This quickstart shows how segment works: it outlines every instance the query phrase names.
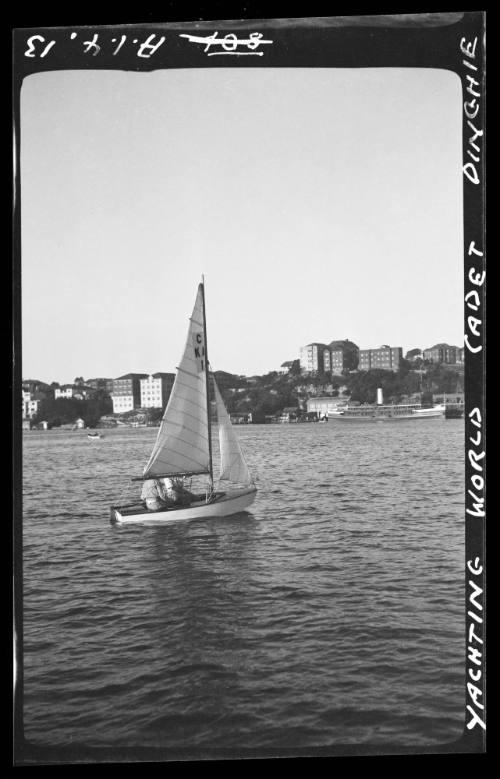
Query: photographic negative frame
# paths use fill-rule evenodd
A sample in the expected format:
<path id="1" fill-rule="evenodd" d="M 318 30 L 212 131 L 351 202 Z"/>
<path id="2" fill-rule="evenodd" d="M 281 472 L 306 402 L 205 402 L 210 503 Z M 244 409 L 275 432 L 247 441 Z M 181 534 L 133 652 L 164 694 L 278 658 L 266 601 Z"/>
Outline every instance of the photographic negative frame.
<path id="1" fill-rule="evenodd" d="M 23 737 L 23 699 L 22 504 L 21 499 L 22 439 L 20 415 L 15 417 L 14 468 L 16 479 L 14 500 L 16 681 L 15 688 L 15 748 L 17 764 L 117 761 L 115 762 L 232 757 L 298 757 L 372 754 L 480 753 L 485 751 L 486 716 L 485 661 L 485 306 L 485 15 L 481 11 L 290 19 L 258 19 L 14 29 L 14 77 L 13 81 L 15 190 L 14 197 L 14 354 L 21 355 L 21 220 L 22 198 L 20 171 L 23 140 L 21 130 L 21 89 L 24 81 L 33 74 L 61 70 L 120 70 L 142 72 L 173 69 L 252 68 L 425 68 L 452 71 L 460 80 L 462 89 L 463 235 L 465 430 L 464 450 L 465 580 L 464 626 L 465 646 L 465 698 L 463 735 L 457 742 L 440 745 L 384 748 L 377 746 L 336 744 L 328 747 L 269 750 L 175 750 L 159 748 L 103 748 L 80 745 L 61 748 L 33 745 Z M 20 359 L 14 363 L 14 398 L 20 396 L 22 380 Z"/>

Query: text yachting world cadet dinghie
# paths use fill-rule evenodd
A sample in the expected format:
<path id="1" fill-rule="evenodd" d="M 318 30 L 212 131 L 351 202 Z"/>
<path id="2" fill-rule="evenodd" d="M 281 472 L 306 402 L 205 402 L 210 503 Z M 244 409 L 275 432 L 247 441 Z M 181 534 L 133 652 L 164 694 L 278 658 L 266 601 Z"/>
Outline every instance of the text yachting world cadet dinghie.
<path id="1" fill-rule="evenodd" d="M 257 489 L 251 476 L 214 377 L 210 375 L 207 350 L 204 282 L 199 285 L 195 304 L 190 321 L 185 349 L 151 455 L 142 476 L 133 480 L 173 479 L 198 475 L 208 475 L 208 482 L 205 492 L 194 497 L 188 506 L 166 506 L 152 512 L 142 503 L 111 506 L 111 521 L 122 524 L 136 522 L 162 524 L 174 521 L 226 516 L 248 509 L 254 500 Z M 219 431 L 220 459 L 220 473 L 217 486 L 214 490 L 209 387 L 211 378 L 213 382 Z"/>

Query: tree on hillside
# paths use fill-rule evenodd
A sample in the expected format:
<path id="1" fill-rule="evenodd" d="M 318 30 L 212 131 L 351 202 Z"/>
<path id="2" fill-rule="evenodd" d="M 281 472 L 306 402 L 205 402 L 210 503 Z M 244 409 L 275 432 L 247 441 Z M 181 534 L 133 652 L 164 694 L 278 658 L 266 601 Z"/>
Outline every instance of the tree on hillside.
<path id="1" fill-rule="evenodd" d="M 420 357 L 421 357 L 422 352 L 420 348 L 413 348 L 406 353 L 405 358 L 406 360 L 411 361 L 415 358 Z"/>
<path id="2" fill-rule="evenodd" d="M 402 358 L 399 363 L 398 372 L 398 374 L 406 375 L 411 369 L 412 365 L 407 359 Z"/>
<path id="3" fill-rule="evenodd" d="M 463 390 L 463 376 L 457 371 L 448 369 L 438 363 L 429 365 L 426 371 L 426 383 L 434 392 L 445 393 L 452 393 L 457 391 L 457 387 Z"/>
<path id="4" fill-rule="evenodd" d="M 38 413 L 34 419 L 35 425 L 42 421 L 47 421 L 50 426 L 54 427 L 75 422 L 79 418 L 83 419 L 87 427 L 94 427 L 102 416 L 112 413 L 112 402 L 110 396 L 102 390 L 98 390 L 91 399 L 81 400 L 70 398 L 47 398 L 41 401 Z"/>

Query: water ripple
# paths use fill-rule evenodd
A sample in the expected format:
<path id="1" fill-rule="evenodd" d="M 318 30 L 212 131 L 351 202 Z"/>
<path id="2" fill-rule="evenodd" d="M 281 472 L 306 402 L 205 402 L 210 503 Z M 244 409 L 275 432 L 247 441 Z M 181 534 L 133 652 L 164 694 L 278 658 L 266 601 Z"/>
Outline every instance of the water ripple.
<path id="1" fill-rule="evenodd" d="M 252 511 L 224 519 L 159 527 L 111 527 L 108 508 L 123 492 L 122 474 L 148 459 L 155 430 L 111 430 L 99 447 L 89 447 L 85 436 L 77 432 L 24 435 L 24 658 L 26 735 L 36 743 L 184 747 L 310 747 L 340 744 L 433 744 L 457 739 L 463 727 L 464 688 L 464 582 L 463 420 L 414 425 L 358 426 L 355 432 L 335 425 L 249 426 L 240 430 L 250 467 L 263 475 Z"/>

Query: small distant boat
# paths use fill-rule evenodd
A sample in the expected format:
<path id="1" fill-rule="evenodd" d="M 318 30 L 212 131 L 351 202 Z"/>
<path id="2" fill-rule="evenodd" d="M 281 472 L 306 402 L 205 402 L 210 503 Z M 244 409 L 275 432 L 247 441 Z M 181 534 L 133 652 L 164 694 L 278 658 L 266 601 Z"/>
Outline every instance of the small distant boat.
<path id="1" fill-rule="evenodd" d="M 149 510 L 142 502 L 111 506 L 111 522 L 120 524 L 129 523 L 166 524 L 174 521 L 229 516 L 244 510 L 253 503 L 257 489 L 245 461 L 236 435 L 208 362 L 206 330 L 204 283 L 199 284 L 195 305 L 191 316 L 184 352 L 150 458 L 141 477 L 135 477 L 132 481 L 149 480 L 176 479 L 198 475 L 208 475 L 208 483 L 203 493 L 194 495 L 188 506 L 163 506 L 156 510 Z M 218 482 L 214 489 L 209 385 L 211 379 L 213 384 L 218 419 L 220 454 L 220 472 Z"/>
<path id="2" fill-rule="evenodd" d="M 383 398 L 382 391 L 379 387 L 377 391 L 377 405 L 347 406 L 328 413 L 328 419 L 349 422 L 374 422 L 395 421 L 413 419 L 443 418 L 445 414 L 445 404 L 438 404 L 431 407 L 425 407 L 418 403 L 412 404 L 383 404 Z"/>
<path id="3" fill-rule="evenodd" d="M 89 432 L 87 435 L 88 439 L 92 440 L 99 439 L 103 438 L 104 436 L 97 432 Z"/>

